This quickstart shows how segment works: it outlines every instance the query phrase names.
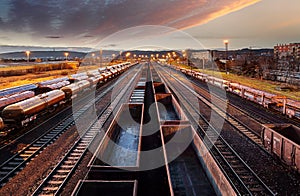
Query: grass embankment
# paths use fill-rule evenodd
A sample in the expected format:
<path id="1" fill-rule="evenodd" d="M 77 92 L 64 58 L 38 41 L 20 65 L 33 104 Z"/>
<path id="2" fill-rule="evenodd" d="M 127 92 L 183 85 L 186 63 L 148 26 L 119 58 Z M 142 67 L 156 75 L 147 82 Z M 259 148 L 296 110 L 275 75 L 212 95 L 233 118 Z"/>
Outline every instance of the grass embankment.
<path id="1" fill-rule="evenodd" d="M 264 91 L 282 96 L 287 96 L 285 97 L 293 99 L 299 101 L 300 101 L 300 92 L 297 88 L 295 85 L 294 88 L 296 90 L 284 92 L 277 89 L 284 83 L 270 81 L 268 80 L 262 80 L 255 78 L 251 78 L 230 73 L 231 74 L 226 74 L 225 72 L 215 71 L 203 69 L 193 69 L 193 70 L 207 74 L 213 76 L 238 83 L 247 86 Z M 183 68 L 190 69 L 190 67 L 186 65 L 176 65 Z"/>

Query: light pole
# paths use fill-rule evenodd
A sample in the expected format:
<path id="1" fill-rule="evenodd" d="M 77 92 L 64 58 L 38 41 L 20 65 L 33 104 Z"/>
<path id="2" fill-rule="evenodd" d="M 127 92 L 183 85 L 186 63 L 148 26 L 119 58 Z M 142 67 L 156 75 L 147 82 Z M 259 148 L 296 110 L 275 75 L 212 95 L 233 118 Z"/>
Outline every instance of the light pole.
<path id="1" fill-rule="evenodd" d="M 228 47 L 229 41 L 228 40 L 224 40 L 225 48 L 225 70 L 226 74 L 228 74 L 227 70 L 227 66 L 228 54 Z"/>
<path id="2" fill-rule="evenodd" d="M 182 53 L 183 51 L 183 56 L 185 57 L 187 62 L 187 66 L 189 66 L 189 61 L 188 54 L 187 50 L 183 50 Z M 190 66 L 191 73 L 192 75 L 192 66 Z"/>
<path id="3" fill-rule="evenodd" d="M 186 51 L 184 50 L 182 50 L 182 54 L 184 58 L 185 61 L 186 59 Z"/>
<path id="4" fill-rule="evenodd" d="M 225 57 L 226 61 L 228 57 L 228 47 L 229 41 L 228 40 L 224 40 L 225 48 Z"/>
<path id="5" fill-rule="evenodd" d="M 68 61 L 68 57 L 69 53 L 67 52 L 64 53 L 65 57 L 65 60 Z"/>
<path id="6" fill-rule="evenodd" d="M 30 53 L 32 52 L 29 51 L 24 52 L 26 53 L 27 57 L 27 62 L 29 62 L 30 58 Z"/>
<path id="7" fill-rule="evenodd" d="M 185 64 L 186 58 L 186 53 L 184 53 L 185 51 L 183 49 L 183 54 L 182 54 L 184 62 Z"/>
<path id="8" fill-rule="evenodd" d="M 114 62 L 116 54 L 113 53 L 112 56 L 112 62 Z"/>
<path id="9" fill-rule="evenodd" d="M 119 53 L 120 61 L 123 61 L 122 52 L 121 50 Z"/>
<path id="10" fill-rule="evenodd" d="M 94 65 L 95 61 L 95 53 L 92 53 L 92 65 Z"/>

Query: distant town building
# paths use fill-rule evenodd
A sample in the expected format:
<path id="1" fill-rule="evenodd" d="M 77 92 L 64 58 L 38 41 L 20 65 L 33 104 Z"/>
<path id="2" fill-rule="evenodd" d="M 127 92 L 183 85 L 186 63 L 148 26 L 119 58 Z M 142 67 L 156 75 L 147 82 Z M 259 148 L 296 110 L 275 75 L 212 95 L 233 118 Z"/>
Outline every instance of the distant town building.
<path id="1" fill-rule="evenodd" d="M 279 44 L 275 46 L 274 47 L 274 58 L 277 59 L 281 59 L 289 57 L 298 58 L 300 57 L 300 43 L 291 43 L 289 44 Z"/>
<path id="2" fill-rule="evenodd" d="M 212 51 L 208 50 L 194 50 L 196 51 L 191 51 L 190 60 L 191 60 L 199 66 L 196 67 L 202 68 L 204 69 L 208 64 L 210 62 L 213 60 L 212 55 Z"/>
<path id="3" fill-rule="evenodd" d="M 211 52 L 208 50 L 204 50 L 202 51 L 193 51 L 191 54 L 191 58 L 195 59 L 210 60 L 211 60 Z"/>

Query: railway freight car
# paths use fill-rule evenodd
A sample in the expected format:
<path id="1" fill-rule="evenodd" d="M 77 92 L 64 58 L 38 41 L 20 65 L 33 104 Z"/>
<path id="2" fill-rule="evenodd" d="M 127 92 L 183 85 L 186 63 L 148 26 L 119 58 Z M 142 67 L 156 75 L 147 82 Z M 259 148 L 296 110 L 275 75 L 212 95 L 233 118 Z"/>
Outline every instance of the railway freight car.
<path id="1" fill-rule="evenodd" d="M 98 68 L 99 73 L 101 74 L 105 72 L 106 72 L 106 68 L 104 67 L 100 68 Z"/>
<path id="2" fill-rule="evenodd" d="M 37 90 L 37 85 L 35 84 L 27 84 L 29 85 L 24 85 L 11 88 L 1 90 L 0 93 L 0 98 L 6 96 L 10 96 L 14 94 L 20 93 L 26 91 L 31 91 L 35 92 L 36 88 Z"/>
<path id="3" fill-rule="evenodd" d="M 0 116 L 0 130 L 3 130 L 5 125 L 4 124 L 3 120 Z"/>
<path id="4" fill-rule="evenodd" d="M 283 112 L 285 112 L 287 116 L 291 117 L 289 118 L 293 117 L 297 117 L 296 118 L 300 119 L 300 102 L 295 101 L 290 99 L 287 99 L 286 107 L 284 109 L 283 107 Z"/>
<path id="5" fill-rule="evenodd" d="M 55 90 L 45 93 L 39 95 L 20 102 L 10 105 L 3 109 L 2 113 L 2 117 L 5 124 L 10 125 L 22 126 L 33 120 L 42 112 L 47 112 L 52 110 L 60 104 L 60 102 L 64 101 L 65 97 L 65 93 L 63 91 L 59 90 Z"/>
<path id="6" fill-rule="evenodd" d="M 264 125 L 263 126 L 262 137 L 262 141 L 265 148 L 271 153 L 277 157 L 283 162 L 287 165 L 296 170 L 300 173 L 300 128 L 290 124 L 266 124 Z"/>
<path id="7" fill-rule="evenodd" d="M 229 91 L 238 95 L 244 98 L 257 103 L 264 106 L 264 107 L 268 107 L 272 104 L 275 103 L 273 99 L 277 96 L 274 94 L 270 93 L 256 89 L 252 88 L 236 83 L 231 82 L 229 85 L 228 91 Z"/>
<path id="8" fill-rule="evenodd" d="M 90 88 L 95 88 L 98 84 L 99 83 L 101 78 L 99 77 L 91 77 L 87 79 L 90 83 Z"/>
<path id="9" fill-rule="evenodd" d="M 35 93 L 32 91 L 26 91 L 19 93 L 4 97 L 0 98 L 0 111 L 1 111 L 7 106 L 14 103 L 30 98 L 35 96 Z"/>
<path id="10" fill-rule="evenodd" d="M 57 83 L 69 80 L 69 78 L 67 77 L 61 77 L 63 78 L 58 78 L 50 80 L 42 81 L 44 82 L 39 82 L 38 85 L 39 88 L 49 86 L 47 85 L 57 84 Z"/>
<path id="11" fill-rule="evenodd" d="M 208 75 L 200 72 L 196 72 L 195 77 L 201 81 L 206 82 L 207 82 Z"/>
<path id="12" fill-rule="evenodd" d="M 116 69 L 118 74 L 121 74 L 123 71 L 121 67 L 121 65 L 118 65 L 114 68 Z"/>
<path id="13" fill-rule="evenodd" d="M 48 92 L 52 90 L 59 89 L 62 87 L 70 84 L 69 78 L 67 77 L 61 77 L 63 78 L 58 78 L 41 82 L 37 83 L 38 88 L 37 90 L 38 94 L 44 93 Z"/>
<path id="14" fill-rule="evenodd" d="M 100 72 L 96 69 L 97 70 L 93 70 L 87 71 L 87 75 L 90 77 L 99 77 L 100 76 Z"/>
<path id="15" fill-rule="evenodd" d="M 179 68 L 175 66 L 168 65 L 174 69 L 179 70 L 183 73 L 190 76 L 194 77 L 203 82 L 206 82 L 222 88 L 243 98 L 254 102 L 268 108 L 278 111 L 291 118 L 294 117 L 300 119 L 300 102 L 293 100 L 288 99 L 285 97 L 280 96 L 260 90 L 245 86 L 238 83 L 221 79 L 199 72 L 188 69 L 183 68 Z"/>
<path id="16" fill-rule="evenodd" d="M 226 80 L 220 79 L 215 77 L 207 76 L 206 79 L 207 82 L 211 84 L 220 88 L 222 88 L 226 90 L 227 90 L 230 82 Z M 196 75 L 195 73 L 194 75 Z"/>
<path id="17" fill-rule="evenodd" d="M 107 68 L 107 72 L 108 71 L 113 74 L 111 75 L 114 77 L 118 75 L 118 72 L 115 68 L 115 66 L 108 66 Z"/>
<path id="18" fill-rule="evenodd" d="M 76 82 L 67 86 L 66 86 L 60 89 L 65 93 L 65 95 L 67 100 L 71 99 L 76 97 L 79 92 L 82 92 L 86 90 L 89 90 L 90 88 L 91 83 L 90 82 L 86 80 L 81 80 L 83 81 Z"/>
<path id="19" fill-rule="evenodd" d="M 103 68 L 77 74 L 74 74 L 69 77 L 60 78 L 46 81 L 35 84 L 26 85 L 0 91 L 0 98 L 11 96 L 20 96 L 16 94 L 26 91 L 26 90 L 37 95 L 29 98 L 29 97 L 24 100 L 17 100 L 21 102 L 18 102 L 4 106 L 3 109 L 0 120 L 0 130 L 1 135 L 5 135 L 16 128 L 19 128 L 28 124 L 39 116 L 53 111 L 60 105 L 69 102 L 80 93 L 88 91 L 97 86 L 97 84 L 102 83 L 116 76 L 118 71 L 114 70 L 114 75 L 111 70 L 116 68 L 114 67 L 121 67 L 123 72 L 132 66 L 136 65 L 138 63 L 132 64 L 128 63 L 119 64 L 109 67 L 110 70 Z M 1 103 L 6 103 L 7 99 L 3 99 Z M 54 90 L 54 89 L 62 88 L 59 90 Z M 43 92 L 48 91 L 50 92 Z"/>
<path id="20" fill-rule="evenodd" d="M 74 74 L 69 77 L 69 81 L 72 83 L 79 81 L 88 79 L 89 77 L 86 72 L 82 72 L 84 73 L 80 73 Z"/>
<path id="21" fill-rule="evenodd" d="M 110 72 L 102 72 L 101 76 L 102 75 L 104 79 L 104 81 L 106 81 L 111 78 L 112 78 L 112 73 Z"/>

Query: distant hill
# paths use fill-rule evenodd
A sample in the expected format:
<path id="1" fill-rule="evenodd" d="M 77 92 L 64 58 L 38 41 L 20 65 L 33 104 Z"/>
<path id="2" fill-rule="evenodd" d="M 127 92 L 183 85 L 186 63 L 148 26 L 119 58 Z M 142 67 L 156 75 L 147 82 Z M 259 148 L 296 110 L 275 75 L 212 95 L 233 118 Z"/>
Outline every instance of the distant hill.
<path id="1" fill-rule="evenodd" d="M 43 59 L 54 59 L 52 60 L 59 59 L 63 59 L 65 58 L 64 54 L 66 51 L 31 51 L 30 55 L 30 59 L 38 59 L 36 58 Z M 3 59 L 17 59 L 15 60 L 22 59 L 27 59 L 25 52 L 12 52 L 8 53 L 4 53 L 0 54 L 0 58 Z M 67 51 L 69 53 L 69 54 L 68 58 L 72 59 L 76 57 L 81 58 L 82 58 L 87 54 L 83 52 L 79 52 Z"/>
<path id="2" fill-rule="evenodd" d="M 20 52 L 24 52 L 28 50 L 31 51 L 66 51 L 83 52 L 88 52 L 92 50 L 91 48 L 83 47 L 48 47 L 30 46 L 16 46 L 4 45 L 0 45 L 0 54 L 3 53 Z"/>
<path id="3" fill-rule="evenodd" d="M 96 51 L 90 50 L 86 52 L 82 52 L 66 50 L 56 51 L 51 50 L 45 51 L 38 51 L 30 50 L 30 58 L 31 60 L 39 58 L 40 59 L 45 60 L 60 60 L 65 59 L 65 57 L 64 53 L 67 52 L 69 53 L 68 57 L 69 59 L 80 58 L 85 58 L 89 51 L 89 57 L 93 52 L 95 57 L 95 58 L 99 56 L 100 56 L 100 51 Z M 0 53 L 0 59 L 23 60 L 28 58 L 27 57 L 24 50 L 19 52 L 14 52 Z M 110 57 L 114 54 L 117 56 L 119 53 L 119 51 L 107 50 L 103 50 L 102 53 L 103 58 Z"/>

